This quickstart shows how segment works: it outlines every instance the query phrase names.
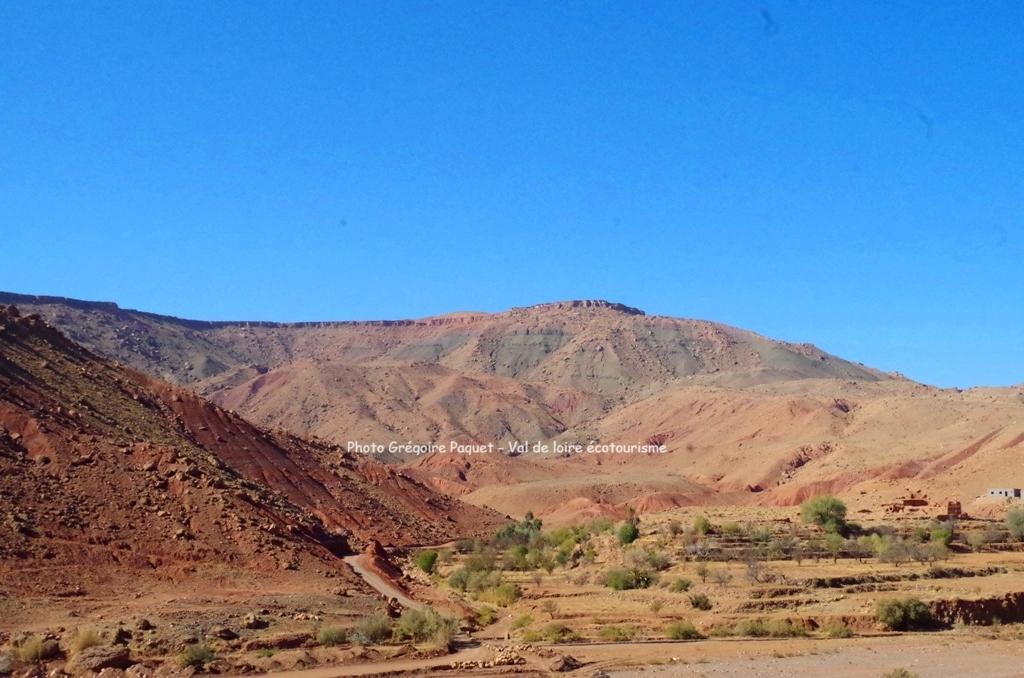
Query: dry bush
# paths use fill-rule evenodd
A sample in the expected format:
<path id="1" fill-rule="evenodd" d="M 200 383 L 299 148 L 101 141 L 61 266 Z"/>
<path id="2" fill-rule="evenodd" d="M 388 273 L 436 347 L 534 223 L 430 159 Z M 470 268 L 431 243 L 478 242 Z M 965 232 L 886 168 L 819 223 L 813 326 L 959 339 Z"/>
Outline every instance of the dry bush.
<path id="1" fill-rule="evenodd" d="M 101 636 L 95 629 L 89 628 L 79 629 L 68 645 L 72 654 L 76 654 L 88 648 L 98 646 L 103 644 Z"/>
<path id="2" fill-rule="evenodd" d="M 47 640 L 40 636 L 36 635 L 32 635 L 22 641 L 13 648 L 15 657 L 21 661 L 27 663 L 37 663 L 58 657 L 60 653 L 59 645 L 54 640 Z"/>
<path id="3" fill-rule="evenodd" d="M 345 644 L 348 639 L 349 630 L 343 627 L 325 627 L 320 628 L 317 633 L 317 641 L 320 645 L 330 647 Z"/>
<path id="4" fill-rule="evenodd" d="M 692 623 L 683 621 L 674 623 L 669 626 L 666 632 L 667 637 L 673 640 L 698 640 L 704 637 L 696 628 Z"/>

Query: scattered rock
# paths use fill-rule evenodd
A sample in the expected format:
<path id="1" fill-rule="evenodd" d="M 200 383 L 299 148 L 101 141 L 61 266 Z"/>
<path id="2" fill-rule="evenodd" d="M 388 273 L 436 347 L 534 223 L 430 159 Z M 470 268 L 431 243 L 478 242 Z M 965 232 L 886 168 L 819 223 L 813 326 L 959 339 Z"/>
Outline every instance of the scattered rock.
<path id="1" fill-rule="evenodd" d="M 238 634 L 234 631 L 226 627 L 220 626 L 216 626 L 209 629 L 207 636 L 213 638 L 217 638 L 223 640 L 233 640 L 238 638 Z"/>
<path id="2" fill-rule="evenodd" d="M 492 666 L 508 666 L 521 664 L 525 663 L 525 659 L 512 647 L 503 646 L 496 649 L 493 660 L 490 662 Z"/>
<path id="3" fill-rule="evenodd" d="M 152 630 L 156 628 L 154 624 L 146 618 L 140 618 L 136 624 L 136 628 L 141 631 L 147 631 Z"/>
<path id="4" fill-rule="evenodd" d="M 570 655 L 562 655 L 554 660 L 549 666 L 549 670 L 556 672 L 566 672 L 575 670 L 583 666 L 580 662 Z"/>
<path id="5" fill-rule="evenodd" d="M 269 623 L 256 613 L 248 613 L 242 620 L 242 627 L 248 629 L 263 629 L 268 627 Z"/>
<path id="6" fill-rule="evenodd" d="M 265 636 L 249 640 L 243 644 L 243 650 L 248 651 L 254 651 L 264 649 L 293 649 L 302 647 L 313 643 L 313 638 L 310 633 L 302 632 L 296 632 L 292 633 L 284 633 L 271 636 Z"/>

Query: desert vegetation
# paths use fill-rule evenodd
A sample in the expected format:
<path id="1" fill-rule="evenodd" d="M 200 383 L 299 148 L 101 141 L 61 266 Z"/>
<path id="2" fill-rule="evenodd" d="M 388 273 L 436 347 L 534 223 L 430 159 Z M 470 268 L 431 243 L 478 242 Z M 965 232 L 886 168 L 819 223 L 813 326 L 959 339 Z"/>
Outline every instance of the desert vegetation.
<path id="1" fill-rule="evenodd" d="M 498 614 L 489 619 L 519 639 L 534 642 L 571 642 L 575 639 L 626 642 L 660 638 L 801 638 L 850 639 L 864 632 L 927 632 L 950 627 L 962 613 L 942 597 L 942 589 L 959 590 L 969 582 L 976 597 L 1002 595 L 1010 569 L 981 564 L 974 555 L 995 548 L 1012 555 L 1014 515 L 1002 523 L 902 517 L 865 524 L 853 521 L 843 500 L 823 495 L 803 502 L 796 519 L 755 520 L 719 519 L 712 513 L 644 519 L 632 514 L 621 521 L 598 520 L 550 529 L 532 514 L 487 538 L 459 544 L 451 560 L 432 575 L 433 581 L 473 601 L 489 600 L 510 610 L 504 627 Z M 973 617 L 974 623 L 989 624 L 991 619 Z"/>

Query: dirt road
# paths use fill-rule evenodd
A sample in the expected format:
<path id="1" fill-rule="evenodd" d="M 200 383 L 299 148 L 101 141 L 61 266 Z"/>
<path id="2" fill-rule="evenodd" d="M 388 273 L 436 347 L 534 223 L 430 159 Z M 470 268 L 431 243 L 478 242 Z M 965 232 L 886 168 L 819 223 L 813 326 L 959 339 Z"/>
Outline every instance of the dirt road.
<path id="1" fill-rule="evenodd" d="M 385 580 L 373 571 L 365 566 L 362 561 L 364 555 L 352 555 L 343 559 L 356 573 L 374 589 L 389 599 L 394 597 L 403 606 L 409 608 L 422 608 L 422 604 L 416 601 L 395 586 Z"/>

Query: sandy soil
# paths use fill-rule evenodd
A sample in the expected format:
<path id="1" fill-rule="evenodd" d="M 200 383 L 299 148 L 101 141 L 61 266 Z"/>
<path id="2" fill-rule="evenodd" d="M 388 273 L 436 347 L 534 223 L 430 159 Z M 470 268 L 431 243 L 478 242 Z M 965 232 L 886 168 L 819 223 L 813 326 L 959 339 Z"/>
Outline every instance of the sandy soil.
<path id="1" fill-rule="evenodd" d="M 834 676 L 875 678 L 896 668 L 904 668 L 924 678 L 955 676 L 970 676 L 980 678 L 1006 678 L 1024 675 L 1024 645 L 1018 642 L 964 639 L 943 634 L 943 637 L 903 636 L 835 641 L 704 641 L 670 649 L 677 661 L 667 665 L 611 671 L 610 675 L 622 678 L 676 676 L 781 676 L 804 677 Z M 626 646 L 614 649 L 614 661 L 625 661 L 651 659 L 647 648 Z M 589 659 L 600 661 L 597 654 L 579 653 Z"/>

